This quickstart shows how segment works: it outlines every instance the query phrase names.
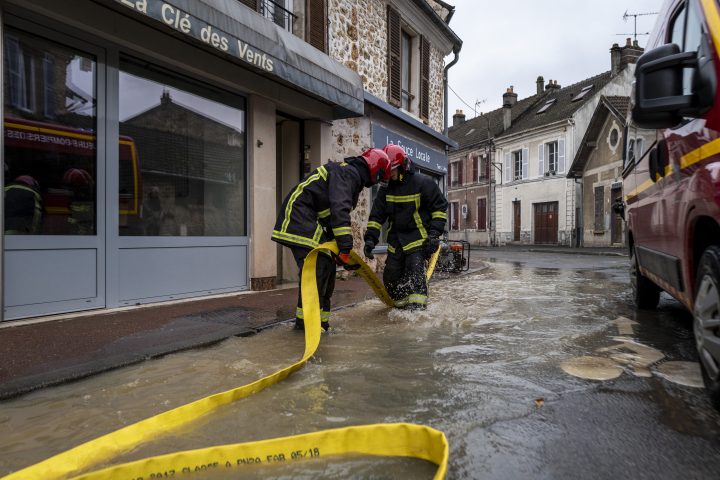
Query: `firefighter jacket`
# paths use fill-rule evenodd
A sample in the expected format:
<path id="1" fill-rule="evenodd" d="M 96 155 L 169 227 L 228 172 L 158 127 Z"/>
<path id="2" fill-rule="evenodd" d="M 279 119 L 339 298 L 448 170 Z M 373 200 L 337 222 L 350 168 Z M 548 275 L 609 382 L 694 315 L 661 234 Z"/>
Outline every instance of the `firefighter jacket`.
<path id="1" fill-rule="evenodd" d="M 371 185 L 370 172 L 366 162 L 362 157 L 351 157 L 340 163 L 329 163 L 318 168 L 305 178 L 284 200 L 272 234 L 272 240 L 289 247 L 303 247 L 312 249 L 335 237 L 340 252 L 349 252 L 353 246 L 350 214 L 356 205 L 360 193 L 364 187 Z"/>
<path id="2" fill-rule="evenodd" d="M 396 181 L 391 180 L 388 186 L 380 188 L 372 208 L 365 236 L 365 240 L 372 239 L 374 244 L 378 244 L 381 229 L 386 220 L 390 222 L 386 236 L 389 253 L 402 252 L 406 254 L 413 253 L 422 247 L 430 231 L 439 236 L 444 230 L 447 217 L 447 201 L 437 185 L 431 178 L 418 173 L 406 172 Z"/>
<path id="3" fill-rule="evenodd" d="M 22 182 L 14 182 L 5 187 L 4 191 L 5 197 L 5 229 L 4 233 L 7 235 L 37 235 L 42 233 L 44 202 L 40 193 L 33 188 Z"/>

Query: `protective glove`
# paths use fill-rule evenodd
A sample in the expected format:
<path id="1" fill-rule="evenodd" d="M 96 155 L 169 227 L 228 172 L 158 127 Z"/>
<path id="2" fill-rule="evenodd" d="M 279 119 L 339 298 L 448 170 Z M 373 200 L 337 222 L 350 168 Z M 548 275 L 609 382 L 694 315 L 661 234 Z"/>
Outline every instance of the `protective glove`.
<path id="1" fill-rule="evenodd" d="M 333 255 L 334 260 L 338 265 L 343 267 L 345 270 L 350 271 L 356 270 L 360 268 L 360 265 L 350 265 L 349 263 L 350 253 L 340 253 L 337 255 Z"/>
<path id="2" fill-rule="evenodd" d="M 374 242 L 369 239 L 365 241 L 364 254 L 366 258 L 370 259 L 374 259 L 374 255 L 373 255 L 372 251 L 374 248 Z"/>
<path id="3" fill-rule="evenodd" d="M 428 261 L 438 249 L 440 242 L 439 238 L 435 237 L 428 237 L 424 244 L 423 255 Z"/>

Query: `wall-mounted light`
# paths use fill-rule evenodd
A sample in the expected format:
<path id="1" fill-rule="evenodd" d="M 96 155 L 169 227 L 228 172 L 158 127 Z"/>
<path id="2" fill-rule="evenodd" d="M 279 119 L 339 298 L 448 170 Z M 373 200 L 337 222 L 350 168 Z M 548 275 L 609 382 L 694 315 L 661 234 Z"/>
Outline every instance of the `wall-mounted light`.
<path id="1" fill-rule="evenodd" d="M 260 148 L 263 144 L 263 142 L 259 140 L 257 140 L 257 147 Z"/>

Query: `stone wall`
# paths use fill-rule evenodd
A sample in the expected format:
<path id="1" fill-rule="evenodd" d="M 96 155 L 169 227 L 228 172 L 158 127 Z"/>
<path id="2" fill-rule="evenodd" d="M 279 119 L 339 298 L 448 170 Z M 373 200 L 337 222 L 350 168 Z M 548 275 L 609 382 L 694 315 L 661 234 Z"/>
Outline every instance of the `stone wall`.
<path id="1" fill-rule="evenodd" d="M 442 52 L 431 43 L 430 81 L 430 98 L 429 121 L 429 126 L 440 133 L 444 133 L 444 112 L 443 89 L 443 77 L 444 61 Z"/>
<path id="2" fill-rule="evenodd" d="M 380 0 L 330 0 L 329 9 L 329 56 L 337 60 L 361 75 L 366 91 L 387 102 L 387 2 Z M 438 132 L 443 133 L 444 110 L 443 93 L 443 78 L 444 60 L 442 52 L 431 43 L 429 126 Z"/>
<path id="3" fill-rule="evenodd" d="M 387 94 L 387 28 L 386 23 L 387 11 L 386 2 L 379 0 L 330 0 L 329 7 L 329 56 L 339 61 L 361 75 L 366 91 L 379 98 L 386 100 Z"/>

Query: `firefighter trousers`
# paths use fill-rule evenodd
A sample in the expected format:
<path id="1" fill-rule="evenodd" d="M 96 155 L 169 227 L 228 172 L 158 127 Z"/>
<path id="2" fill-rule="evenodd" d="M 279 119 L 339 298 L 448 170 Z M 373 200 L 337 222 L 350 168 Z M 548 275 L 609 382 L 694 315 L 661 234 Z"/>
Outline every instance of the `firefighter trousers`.
<path id="1" fill-rule="evenodd" d="M 336 270 L 335 263 L 329 255 L 322 253 L 318 255 L 316 265 L 316 273 L 318 293 L 320 302 L 321 322 L 322 327 L 327 330 L 331 305 L 331 298 L 334 291 L 336 276 Z M 305 258 L 310 251 L 302 248 L 291 248 L 295 259 L 299 268 L 300 283 L 296 313 L 296 325 L 300 328 L 304 328 L 304 318 L 302 300 L 302 271 Z"/>
<path id="2" fill-rule="evenodd" d="M 388 254 L 383 274 L 383 283 L 396 308 L 417 309 L 422 310 L 426 309 L 428 288 L 425 270 L 425 260 L 422 250 L 409 254 Z"/>

